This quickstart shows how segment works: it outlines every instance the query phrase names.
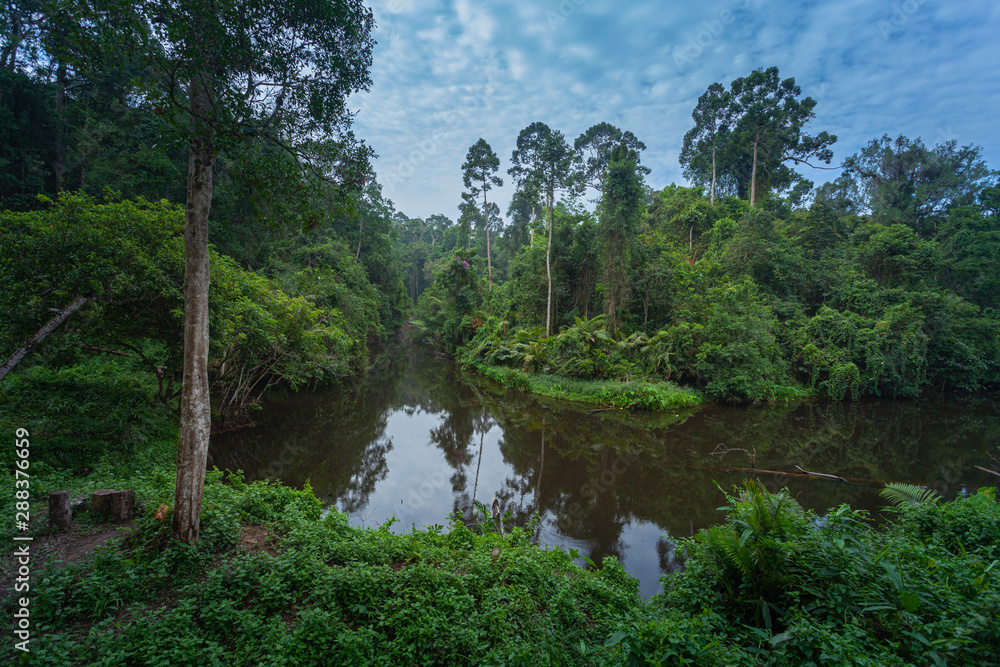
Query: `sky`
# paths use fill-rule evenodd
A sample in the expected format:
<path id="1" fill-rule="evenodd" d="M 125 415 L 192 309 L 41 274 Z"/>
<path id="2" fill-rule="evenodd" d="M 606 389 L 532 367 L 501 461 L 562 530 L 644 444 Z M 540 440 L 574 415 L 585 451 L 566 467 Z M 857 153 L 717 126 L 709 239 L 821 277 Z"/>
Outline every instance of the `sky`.
<path id="1" fill-rule="evenodd" d="M 514 190 L 507 171 L 519 131 L 538 120 L 563 133 L 570 143 L 593 125 L 605 121 L 633 133 L 648 146 L 641 159 L 652 171 L 645 182 L 657 190 L 671 183 L 686 184 L 677 158 L 697 100 L 712 82 L 728 83 L 757 69 L 778 66 L 781 78 L 793 77 L 804 95 L 817 99 L 816 116 L 804 129 L 809 135 L 825 130 L 840 138 L 834 146 L 834 166 L 882 134 L 920 138 L 930 146 L 949 140 L 981 146 L 990 168 L 1000 169 L 1000 5 L 991 0 L 842 0 L 838 2 L 758 0 L 710 0 L 706 2 L 613 2 L 609 0 L 374 0 L 372 7 L 377 22 L 370 91 L 352 96 L 349 106 L 358 113 L 354 129 L 379 155 L 374 164 L 384 195 L 411 218 L 441 213 L 456 220 L 463 187 L 461 166 L 470 146 L 483 137 L 500 158 L 504 187 L 490 193 L 505 215 Z M 840 172 L 802 169 L 803 175 L 820 185 Z"/>

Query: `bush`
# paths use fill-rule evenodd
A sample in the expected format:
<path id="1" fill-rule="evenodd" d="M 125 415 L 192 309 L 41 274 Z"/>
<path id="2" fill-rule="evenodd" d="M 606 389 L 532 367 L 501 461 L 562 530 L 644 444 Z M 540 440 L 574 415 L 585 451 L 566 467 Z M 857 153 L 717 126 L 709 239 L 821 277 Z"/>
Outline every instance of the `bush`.
<path id="1" fill-rule="evenodd" d="M 130 455 L 141 445 L 170 433 L 172 419 L 165 406 L 150 406 L 154 388 L 148 382 L 148 377 L 134 371 L 128 363 L 104 358 L 92 358 L 78 365 L 60 369 L 35 366 L 10 375 L 0 387 L 0 423 L 8 433 L 16 427 L 27 427 L 31 433 L 32 465 L 45 464 L 56 468 L 77 469 L 94 466 L 104 455 Z M 4 449 L 3 463 L 11 462 L 12 450 Z"/>

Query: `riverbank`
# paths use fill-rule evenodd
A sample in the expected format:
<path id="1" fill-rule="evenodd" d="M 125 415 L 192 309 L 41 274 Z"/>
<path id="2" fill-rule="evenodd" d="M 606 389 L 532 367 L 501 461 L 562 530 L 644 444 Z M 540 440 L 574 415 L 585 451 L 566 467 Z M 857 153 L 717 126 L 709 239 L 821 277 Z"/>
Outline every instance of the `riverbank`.
<path id="1" fill-rule="evenodd" d="M 492 366 L 472 361 L 464 361 L 463 366 L 507 388 L 553 398 L 613 408 L 658 411 L 666 411 L 693 407 L 707 402 L 703 395 L 692 389 L 680 387 L 672 382 L 655 381 L 584 380 L 555 375 L 535 374 L 512 368 Z"/>
<path id="2" fill-rule="evenodd" d="M 928 502 L 901 507 L 896 521 L 876 530 L 863 512 L 840 506 L 820 518 L 783 493 L 771 495 L 752 483 L 730 494 L 724 522 L 677 544 L 688 556 L 684 571 L 664 576 L 662 594 L 644 602 L 633 580 L 612 557 L 587 570 L 575 566 L 573 553 L 534 546 L 530 530 L 515 528 L 498 535 L 491 521 L 455 522 L 400 534 L 381 528 L 354 528 L 337 510 L 326 514 L 308 484 L 302 491 L 272 483 L 244 483 L 239 474 L 208 473 L 200 545 L 191 548 L 169 541 L 169 514 L 158 519 L 154 510 L 172 502 L 173 470 L 169 441 L 164 439 L 124 460 L 103 460 L 83 479 L 53 469 L 33 480 L 33 498 L 60 486 L 76 493 L 100 486 L 135 488 L 140 513 L 135 522 L 106 545 L 71 561 L 33 562 L 31 585 L 31 653 L 20 656 L 24 664 L 135 664 L 369 665 L 544 664 L 616 665 L 645 660 L 712 665 L 737 664 L 997 664 L 1000 660 L 1000 507 L 989 491 L 947 503 Z M 76 517 L 81 540 L 111 529 L 85 512 Z M 33 504 L 33 537 L 45 544 L 44 503 Z M 7 596 L 3 613 L 14 613 L 15 598 Z M 4 653 L 19 657 L 8 641 Z"/>
<path id="3" fill-rule="evenodd" d="M 0 654 L 27 664 L 419 665 L 607 665 L 687 662 L 704 665 L 1000 663 L 1000 519 L 996 498 L 986 494 L 901 508 L 897 520 L 875 527 L 865 512 L 842 506 L 821 514 L 801 509 L 785 492 L 773 496 L 752 485 L 730 492 L 726 514 L 710 481 L 687 487 L 672 472 L 693 445 L 708 459 L 723 434 L 738 430 L 726 421 L 700 438 L 678 438 L 673 450 L 654 432 L 630 426 L 619 433 L 608 425 L 643 417 L 622 411 L 587 415 L 551 404 L 534 408 L 492 405 L 489 393 L 461 387 L 450 364 L 436 364 L 401 388 L 381 375 L 351 390 L 341 405 L 330 395 L 315 396 L 323 411 L 280 423 L 278 447 L 261 460 L 282 462 L 287 475 L 302 466 L 301 489 L 270 482 L 245 483 L 239 473 L 210 472 L 206 481 L 200 545 L 188 547 L 169 541 L 177 432 L 169 412 L 145 399 L 151 392 L 117 372 L 87 374 L 86 392 L 70 391 L 83 376 L 77 373 L 60 384 L 5 383 L 0 418 L 4 429 L 30 428 L 30 531 L 30 590 L 15 592 L 13 549 L 0 558 L 1 612 L 12 615 L 30 601 L 30 655 L 7 642 Z M 685 569 L 663 576 L 654 598 L 642 599 L 638 581 L 613 557 L 601 558 L 594 547 L 586 570 L 576 565 L 587 554 L 535 545 L 529 512 L 513 518 L 502 537 L 484 516 L 449 522 L 450 507 L 478 477 L 488 414 L 511 428 L 496 434 L 496 460 L 519 459 L 520 469 L 491 468 L 489 442 L 479 491 L 496 494 L 517 471 L 544 500 L 531 508 L 561 507 L 566 529 L 594 544 L 608 534 L 627 545 L 617 532 L 603 534 L 601 520 L 646 516 Z M 417 529 L 358 528 L 340 511 L 327 513 L 306 480 L 336 473 L 336 478 L 380 480 L 379 471 L 406 466 L 407 459 L 379 464 L 376 454 L 337 473 L 333 466 L 380 442 L 428 459 L 424 432 L 406 429 L 419 443 L 365 424 L 385 422 L 389 405 L 425 418 L 455 465 L 440 475 L 445 504 Z M 98 488 L 135 489 L 138 516 L 122 528 L 86 512 L 76 514 L 74 530 L 58 533 L 45 526 L 47 492 L 63 488 L 85 497 Z M 961 431 L 975 421 L 959 415 L 948 426 L 957 447 L 988 440 L 988 431 Z M 761 443 L 763 433 L 782 432 L 797 443 L 807 436 L 782 422 L 749 432 L 747 442 Z M 0 496 L 0 516 L 11 545 L 15 518 L 14 493 Z M 709 517 L 702 531 L 667 528 L 671 515 L 687 524 L 697 511 Z M 327 447 L 323 458 L 309 455 L 306 424 Z M 829 412 L 805 422 L 811 434 L 833 427 Z M 868 462 L 890 451 L 873 445 L 850 450 Z M 437 478 L 413 477 L 395 488 L 420 491 Z M 878 421 L 877 431 L 900 430 L 913 420 L 901 414 L 895 422 Z M 372 500 L 398 513 L 404 509 L 398 495 Z M 810 465 L 817 460 L 796 449 L 788 460 Z M 630 489 L 640 489 L 633 506 L 618 504 Z M 459 492 L 446 480 L 468 474 Z M 781 463 L 761 446 L 761 462 Z M 866 417 L 840 430 L 877 422 Z M 288 445 L 305 448 L 290 460 Z M 559 478 L 576 465 L 581 475 Z M 749 456 L 750 444 L 731 456 Z M 987 464 L 988 450 L 974 459 Z"/>

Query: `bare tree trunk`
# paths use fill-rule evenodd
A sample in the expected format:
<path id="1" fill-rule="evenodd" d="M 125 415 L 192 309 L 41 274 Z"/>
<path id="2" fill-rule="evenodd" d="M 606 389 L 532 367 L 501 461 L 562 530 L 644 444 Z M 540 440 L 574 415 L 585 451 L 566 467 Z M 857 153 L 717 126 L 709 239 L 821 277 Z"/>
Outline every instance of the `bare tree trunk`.
<path id="1" fill-rule="evenodd" d="M 72 520 L 71 509 L 71 494 L 69 490 L 49 491 L 48 512 L 48 518 L 51 525 L 61 528 L 65 528 L 69 526 Z"/>
<path id="2" fill-rule="evenodd" d="M 755 206 L 756 175 L 757 171 L 757 158 L 759 139 L 759 135 L 755 138 L 754 145 L 752 166 L 751 185 L 750 202 L 751 208 Z"/>
<path id="3" fill-rule="evenodd" d="M 65 174 L 67 147 L 66 142 L 66 129 L 65 96 L 67 66 L 64 60 L 60 60 L 57 70 L 56 109 L 56 119 L 57 123 L 55 149 L 55 157 L 52 165 L 57 191 L 65 190 Z"/>
<path id="4" fill-rule="evenodd" d="M 362 241 L 363 221 L 363 217 L 359 206 L 358 214 L 359 228 L 359 236 L 355 260 L 356 258 L 356 264 L 359 260 L 360 252 Z M 365 185 L 362 182 L 362 192 Z M 433 238 L 432 243 L 433 245 Z"/>
<path id="5" fill-rule="evenodd" d="M 361 213 L 359 211 L 359 236 L 358 243 L 356 251 L 356 262 L 360 261 L 359 260 L 360 252 L 362 240 L 363 220 Z"/>
<path id="6" fill-rule="evenodd" d="M 487 196 L 487 192 L 486 188 L 487 184 L 484 178 L 483 192 L 484 202 L 484 220 L 486 228 L 487 246 L 488 278 L 488 290 L 492 292 L 492 275 L 491 252 L 490 226 Z"/>
<path id="7" fill-rule="evenodd" d="M 0 366 L 0 381 L 25 357 L 43 340 L 90 299 L 86 297 L 78 296 L 65 308 L 59 311 Z"/>
<path id="8" fill-rule="evenodd" d="M 711 193 L 710 202 L 714 207 L 714 197 L 716 181 L 716 148 L 713 141 L 712 158 L 712 174 Z"/>
<path id="9" fill-rule="evenodd" d="M 213 169 L 216 158 L 213 129 L 197 119 L 207 117 L 210 112 L 209 87 L 203 79 L 192 83 L 191 98 L 191 113 L 195 123 L 202 126 L 190 140 L 185 225 L 185 313 L 183 369 L 175 499 L 172 529 L 173 537 L 187 543 L 197 543 L 199 539 L 200 516 L 211 425 L 208 367 L 209 337 L 209 295 L 210 273 L 208 246 L 208 223 L 213 191 Z"/>
<path id="10" fill-rule="evenodd" d="M 553 210 L 552 201 L 554 197 L 550 191 L 547 197 L 548 201 L 549 215 L 549 219 L 548 240 L 546 252 L 547 292 L 546 332 L 547 337 L 552 337 L 552 286 L 551 263 L 550 259 L 553 231 Z"/>

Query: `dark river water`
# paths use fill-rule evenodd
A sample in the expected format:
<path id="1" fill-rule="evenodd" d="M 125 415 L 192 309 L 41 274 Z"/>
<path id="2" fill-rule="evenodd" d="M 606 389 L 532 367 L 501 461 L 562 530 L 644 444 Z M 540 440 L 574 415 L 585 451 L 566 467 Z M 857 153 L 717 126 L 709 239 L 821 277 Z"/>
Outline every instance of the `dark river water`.
<path id="1" fill-rule="evenodd" d="M 722 520 L 723 492 L 751 477 L 773 491 L 786 486 L 803 506 L 821 511 L 844 502 L 878 516 L 882 504 L 877 494 L 883 480 L 921 483 L 950 496 L 996 482 L 973 466 L 994 467 L 1000 441 L 1000 397 L 994 395 L 922 401 L 876 401 L 742 408 L 711 406 L 670 414 L 608 410 L 511 392 L 469 375 L 418 347 L 402 348 L 363 379 L 338 389 L 271 394 L 265 403 L 259 427 L 213 437 L 209 465 L 243 470 L 248 480 L 272 477 L 298 487 L 308 480 L 319 497 L 349 514 L 355 525 L 378 526 L 395 516 L 394 531 L 447 523 L 456 512 L 473 521 L 473 499 L 489 506 L 495 496 L 515 526 L 541 515 L 535 531 L 540 544 L 573 548 L 597 562 L 612 554 L 639 580 L 645 596 L 658 592 L 658 577 L 677 566 L 674 540 Z M 851 483 L 765 472 L 798 473 L 796 468 L 841 476 Z"/>

